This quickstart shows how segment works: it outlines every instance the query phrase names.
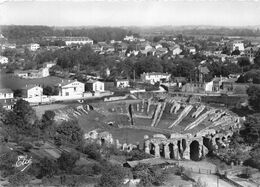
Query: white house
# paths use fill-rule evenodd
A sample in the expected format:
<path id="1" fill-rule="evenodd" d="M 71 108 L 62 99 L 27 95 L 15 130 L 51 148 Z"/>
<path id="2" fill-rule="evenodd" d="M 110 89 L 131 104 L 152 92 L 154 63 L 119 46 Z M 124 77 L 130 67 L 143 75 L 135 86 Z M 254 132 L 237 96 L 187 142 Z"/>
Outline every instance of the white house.
<path id="1" fill-rule="evenodd" d="M 50 68 L 56 65 L 56 63 L 54 62 L 45 62 L 44 65 L 45 68 Z"/>
<path id="2" fill-rule="evenodd" d="M 155 49 L 161 48 L 164 47 L 160 44 L 157 44 L 155 47 Z"/>
<path id="3" fill-rule="evenodd" d="M 188 48 L 189 52 L 189 53 L 194 54 L 196 54 L 196 48 L 194 47 L 190 47 Z"/>
<path id="4" fill-rule="evenodd" d="M 173 48 L 172 49 L 172 54 L 175 55 L 179 55 L 182 51 L 183 50 L 179 48 L 181 47 L 175 47 Z M 170 50 L 171 50 L 171 49 L 170 48 Z"/>
<path id="5" fill-rule="evenodd" d="M 129 84 L 129 80 L 127 79 L 118 79 L 116 80 L 115 81 L 115 86 L 118 88 L 125 88 L 131 86 Z"/>
<path id="6" fill-rule="evenodd" d="M 44 67 L 46 68 L 41 68 L 38 70 L 31 70 L 21 71 L 19 70 L 14 72 L 15 75 L 22 78 L 32 79 L 35 78 L 39 78 L 48 77 L 49 75 L 49 68 L 48 68 Z"/>
<path id="7" fill-rule="evenodd" d="M 41 86 L 37 85 L 26 85 L 26 86 L 22 88 L 22 94 L 23 98 L 34 98 L 41 97 L 43 94 L 43 88 Z"/>
<path id="8" fill-rule="evenodd" d="M 59 96 L 76 96 L 83 95 L 83 94 L 85 91 L 85 84 L 80 82 L 76 80 L 61 80 L 63 81 L 55 86 L 58 87 L 59 92 Z"/>
<path id="9" fill-rule="evenodd" d="M 245 50 L 244 45 L 241 41 L 235 41 L 231 43 L 232 47 L 231 45 L 232 49 L 232 51 L 236 50 L 237 49 L 240 51 L 244 51 Z"/>
<path id="10" fill-rule="evenodd" d="M 135 39 L 133 35 L 129 36 L 127 36 L 123 39 L 126 41 L 134 41 Z"/>
<path id="11" fill-rule="evenodd" d="M 144 83 L 145 82 L 152 84 L 156 84 L 154 83 L 159 82 L 169 81 L 171 76 L 170 74 L 166 73 L 155 72 L 147 73 L 143 72 L 145 73 L 141 74 L 141 79 Z"/>
<path id="12" fill-rule="evenodd" d="M 86 83 L 86 87 L 88 91 L 100 92 L 104 92 L 105 91 L 104 87 L 104 83 L 100 81 L 94 80 L 90 80 Z"/>
<path id="13" fill-rule="evenodd" d="M 0 64 L 7 64 L 8 62 L 8 58 L 3 56 L 0 56 Z"/>
<path id="14" fill-rule="evenodd" d="M 32 43 L 31 45 L 30 43 L 30 49 L 31 51 L 35 51 L 40 48 L 40 45 L 36 43 Z"/>
<path id="15" fill-rule="evenodd" d="M 0 104 L 4 107 L 2 108 L 8 109 L 12 109 L 12 108 L 14 104 L 14 98 L 13 91 L 11 89 L 5 88 L 4 89 L 0 89 Z"/>

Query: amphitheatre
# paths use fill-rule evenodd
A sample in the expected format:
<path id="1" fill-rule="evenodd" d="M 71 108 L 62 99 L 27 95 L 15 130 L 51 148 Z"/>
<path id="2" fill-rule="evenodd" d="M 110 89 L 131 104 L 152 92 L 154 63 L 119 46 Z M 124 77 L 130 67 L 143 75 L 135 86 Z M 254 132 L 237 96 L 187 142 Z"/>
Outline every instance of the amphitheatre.
<path id="1" fill-rule="evenodd" d="M 240 127 L 243 119 L 225 108 L 215 107 L 200 102 L 200 98 L 194 96 L 190 97 L 186 97 L 171 95 L 164 93 L 138 93 L 140 94 L 130 95 L 124 100 L 97 101 L 93 102 L 89 101 L 85 103 L 81 104 L 70 105 L 65 107 L 54 110 L 56 114 L 55 120 L 66 120 L 76 118 L 81 126 L 85 130 L 85 139 L 93 139 L 102 143 L 115 144 L 118 148 L 129 151 L 135 148 L 141 149 L 148 153 L 158 157 L 169 159 L 181 159 L 198 161 L 205 156 L 208 152 L 221 146 L 225 147 L 229 142 L 233 132 L 237 131 Z"/>

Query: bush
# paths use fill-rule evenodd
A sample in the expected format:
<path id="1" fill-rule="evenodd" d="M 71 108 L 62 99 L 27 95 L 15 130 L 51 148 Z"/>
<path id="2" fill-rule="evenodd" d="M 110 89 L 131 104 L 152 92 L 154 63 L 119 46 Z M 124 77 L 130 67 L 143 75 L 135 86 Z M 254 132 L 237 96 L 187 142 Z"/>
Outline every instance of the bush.
<path id="1" fill-rule="evenodd" d="M 88 144 L 84 146 L 82 151 L 83 153 L 88 155 L 88 157 L 95 160 L 100 161 L 102 157 L 101 158 L 100 147 L 99 145 L 95 143 L 90 143 L 92 144 Z"/>
<path id="2" fill-rule="evenodd" d="M 60 169 L 68 173 L 70 173 L 72 170 L 76 165 L 76 161 L 79 160 L 80 156 L 78 153 L 71 153 L 63 152 L 58 160 L 58 164 Z"/>
<path id="3" fill-rule="evenodd" d="M 29 183 L 30 181 L 30 176 L 28 175 L 24 172 L 19 172 L 9 177 L 9 183 L 10 181 L 11 185 L 16 186 L 21 186 L 21 185 L 23 186 Z"/>
<path id="4" fill-rule="evenodd" d="M 128 157 L 130 157 L 126 159 L 129 161 L 141 160 L 153 157 L 151 155 L 144 152 L 144 151 L 139 150 L 135 149 L 137 150 L 132 150 L 132 151 L 128 153 Z"/>
<path id="5" fill-rule="evenodd" d="M 19 144 L 24 148 L 24 151 L 28 152 L 33 146 L 29 143 L 27 142 L 23 142 Z"/>

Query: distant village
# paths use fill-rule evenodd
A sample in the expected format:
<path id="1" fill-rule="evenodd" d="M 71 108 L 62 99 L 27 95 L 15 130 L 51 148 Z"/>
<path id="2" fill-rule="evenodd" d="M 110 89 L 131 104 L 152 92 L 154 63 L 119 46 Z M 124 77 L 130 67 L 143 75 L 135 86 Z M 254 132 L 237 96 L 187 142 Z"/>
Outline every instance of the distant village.
<path id="1" fill-rule="evenodd" d="M 100 55 L 113 55 L 122 60 L 139 55 L 148 56 L 153 56 L 161 59 L 180 59 L 185 58 L 190 55 L 203 55 L 206 59 L 199 62 L 196 71 L 193 76 L 193 80 L 188 77 L 183 77 L 175 76 L 169 73 L 153 72 L 143 72 L 139 78 L 120 77 L 113 79 L 112 88 L 107 86 L 112 84 L 104 81 L 104 78 L 110 76 L 112 69 L 106 68 L 105 75 L 100 76 L 100 72 L 93 74 L 83 74 L 87 79 L 83 83 L 79 80 L 66 77 L 54 86 L 57 95 L 44 95 L 43 84 L 29 84 L 21 89 L 22 95 L 20 96 L 32 104 L 49 103 L 57 101 L 73 99 L 82 99 L 92 97 L 114 95 L 114 89 L 128 90 L 129 93 L 140 92 L 144 92 L 145 88 L 141 86 L 136 86 L 143 83 L 153 85 L 160 83 L 155 91 L 168 92 L 181 92 L 201 94 L 246 94 L 247 84 L 235 83 L 242 73 L 230 74 L 226 77 L 221 75 L 210 80 L 206 81 L 204 77 L 211 72 L 205 64 L 207 61 L 222 62 L 228 61 L 237 65 L 239 58 L 246 57 L 253 65 L 255 56 L 259 50 L 260 44 L 257 42 L 249 42 L 245 43 L 242 39 L 234 37 L 223 37 L 220 41 L 201 39 L 209 46 L 202 51 L 200 44 L 193 39 L 177 38 L 166 39 L 166 37 L 160 38 L 157 42 L 147 40 L 143 38 L 131 35 L 127 35 L 122 41 L 96 42 L 87 37 L 58 37 L 54 36 L 42 38 L 48 42 L 62 41 L 64 46 L 52 46 L 50 45 L 42 47 L 39 43 L 34 43 L 18 46 L 14 43 L 9 43 L 7 38 L 2 35 L 0 36 L 1 46 L 1 50 L 0 63 L 3 70 L 10 64 L 16 64 L 20 67 L 13 70 L 13 76 L 25 79 L 38 79 L 45 78 L 50 76 L 50 70 L 56 76 L 62 75 L 62 70 L 51 69 L 57 65 L 57 61 L 44 62 L 40 68 L 36 69 L 25 69 L 21 66 L 24 59 L 10 56 L 4 56 L 5 52 L 14 50 L 18 53 L 24 53 L 28 51 L 34 56 L 32 60 L 43 51 L 50 51 L 54 52 L 59 49 L 74 48 L 78 49 L 85 45 L 90 46 L 93 51 Z M 8 88 L 2 88 L 0 92 L 1 98 L 1 103 L 7 108 L 11 109 L 14 101 L 14 95 L 12 90 Z M 69 75 L 75 75 L 75 73 L 69 72 Z"/>

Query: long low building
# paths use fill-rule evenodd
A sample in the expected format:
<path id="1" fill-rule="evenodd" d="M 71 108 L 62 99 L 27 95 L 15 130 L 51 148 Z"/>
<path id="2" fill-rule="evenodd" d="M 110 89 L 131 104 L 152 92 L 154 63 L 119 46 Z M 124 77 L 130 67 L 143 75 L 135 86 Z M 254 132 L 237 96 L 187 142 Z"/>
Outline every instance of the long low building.
<path id="1" fill-rule="evenodd" d="M 59 41 L 64 41 L 66 45 L 79 44 L 86 45 L 84 44 L 89 44 L 93 45 L 93 40 L 87 37 L 61 37 L 52 36 L 48 37 L 45 37 L 43 38 L 49 41 L 56 41 L 61 40 Z"/>

